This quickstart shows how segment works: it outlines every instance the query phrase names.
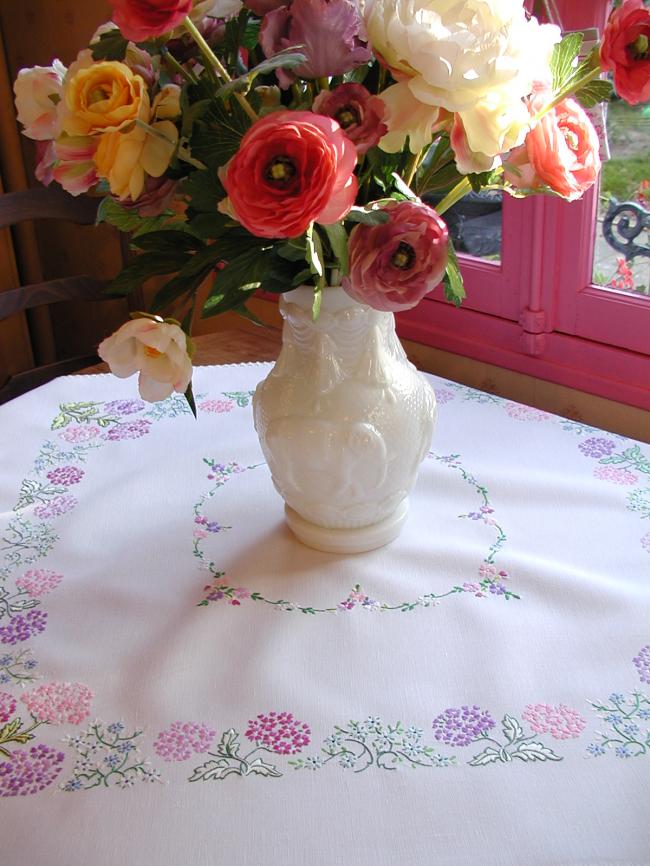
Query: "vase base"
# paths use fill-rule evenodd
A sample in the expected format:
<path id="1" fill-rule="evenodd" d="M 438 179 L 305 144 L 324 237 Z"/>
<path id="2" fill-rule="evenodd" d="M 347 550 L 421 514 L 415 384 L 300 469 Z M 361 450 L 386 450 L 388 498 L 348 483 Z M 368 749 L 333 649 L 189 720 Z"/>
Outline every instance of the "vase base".
<path id="1" fill-rule="evenodd" d="M 285 515 L 288 526 L 297 538 L 308 547 L 328 553 L 352 554 L 366 552 L 383 546 L 393 541 L 400 533 L 408 512 L 409 504 L 406 497 L 391 515 L 379 523 L 352 529 L 325 528 L 312 523 L 303 518 L 293 509 L 285 503 Z"/>

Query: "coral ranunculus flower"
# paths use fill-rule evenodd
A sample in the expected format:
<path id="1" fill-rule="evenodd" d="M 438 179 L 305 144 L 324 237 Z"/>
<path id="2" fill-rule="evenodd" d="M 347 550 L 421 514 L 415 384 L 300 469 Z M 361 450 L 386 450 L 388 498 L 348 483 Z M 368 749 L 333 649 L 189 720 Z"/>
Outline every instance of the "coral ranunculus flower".
<path id="1" fill-rule="evenodd" d="M 193 4 L 191 0 L 109 0 L 113 9 L 112 19 L 119 28 L 126 39 L 136 42 L 142 42 L 169 32 L 182 23 L 185 17 L 191 13 Z"/>
<path id="2" fill-rule="evenodd" d="M 378 97 L 373 95 L 362 85 L 355 83 L 344 83 L 330 91 L 324 89 L 314 100 L 312 108 L 314 112 L 332 117 L 338 122 L 355 146 L 359 155 L 365 154 L 369 148 L 375 146 L 386 132 L 386 126 L 382 119 L 385 112 L 385 103 Z"/>
<path id="3" fill-rule="evenodd" d="M 627 0 L 620 7 L 614 10 L 606 26 L 600 53 L 601 65 L 604 70 L 613 72 L 615 89 L 620 97 L 630 104 L 636 104 L 650 100 L 650 7 L 645 6 L 643 0 Z"/>
<path id="4" fill-rule="evenodd" d="M 389 214 L 389 222 L 372 226 L 360 224 L 353 229 L 349 242 L 349 276 L 343 279 L 343 288 L 353 298 L 378 310 L 395 312 L 413 307 L 443 279 L 448 259 L 448 232 L 446 224 L 434 210 L 422 202 L 402 201 L 389 203 L 382 209 Z"/>
<path id="5" fill-rule="evenodd" d="M 229 196 L 231 207 L 239 221 L 254 235 L 267 238 L 296 237 L 302 234 L 313 221 L 329 224 L 339 221 L 347 214 L 354 203 L 358 188 L 354 171 L 357 156 L 355 146 L 332 118 L 310 112 L 294 111 L 280 111 L 268 115 L 255 123 L 243 137 L 238 151 L 223 172 L 223 184 Z"/>

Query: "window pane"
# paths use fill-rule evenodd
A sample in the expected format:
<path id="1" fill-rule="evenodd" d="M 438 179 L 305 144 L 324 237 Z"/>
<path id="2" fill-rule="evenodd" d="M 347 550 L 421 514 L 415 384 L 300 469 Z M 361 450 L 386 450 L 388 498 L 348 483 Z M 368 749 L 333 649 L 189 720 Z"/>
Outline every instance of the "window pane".
<path id="1" fill-rule="evenodd" d="M 615 98 L 607 107 L 606 124 L 611 159 L 604 162 L 601 179 L 593 274 L 595 284 L 650 298 L 650 103 L 633 106 Z"/>
<path id="2" fill-rule="evenodd" d="M 502 192 L 494 191 L 471 192 L 444 214 L 456 251 L 479 258 L 492 261 L 501 261 L 502 229 Z M 423 197 L 433 208 L 442 199 L 442 195 L 438 196 L 434 194 Z"/>

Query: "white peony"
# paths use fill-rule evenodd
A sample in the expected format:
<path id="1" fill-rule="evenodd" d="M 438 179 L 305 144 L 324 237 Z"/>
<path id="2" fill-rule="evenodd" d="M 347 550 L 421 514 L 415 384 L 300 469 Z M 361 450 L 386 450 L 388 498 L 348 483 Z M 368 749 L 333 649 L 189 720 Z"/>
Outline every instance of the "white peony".
<path id="1" fill-rule="evenodd" d="M 533 81 L 546 77 L 552 47 L 560 38 L 559 28 L 527 19 L 522 0 L 365 0 L 364 13 L 370 43 L 391 69 L 398 83 L 382 94 L 388 106 L 388 135 L 380 145 L 389 151 L 398 150 L 409 135 L 411 151 L 417 152 L 429 142 L 424 130 L 427 110 L 432 126 L 438 122 L 441 109 L 460 116 L 470 150 L 485 160 L 492 158 L 521 142 L 528 128 L 529 116 L 521 100 L 532 91 Z M 404 107 L 408 104 L 418 107 L 412 123 Z"/>
<path id="2" fill-rule="evenodd" d="M 140 371 L 138 386 L 142 398 L 149 402 L 163 400 L 175 392 L 182 393 L 186 391 L 192 376 L 192 365 L 187 349 L 187 336 L 178 325 L 145 318 L 137 318 L 125 324 L 98 346 L 98 354 L 109 366 L 112 373 L 122 379 Z"/>

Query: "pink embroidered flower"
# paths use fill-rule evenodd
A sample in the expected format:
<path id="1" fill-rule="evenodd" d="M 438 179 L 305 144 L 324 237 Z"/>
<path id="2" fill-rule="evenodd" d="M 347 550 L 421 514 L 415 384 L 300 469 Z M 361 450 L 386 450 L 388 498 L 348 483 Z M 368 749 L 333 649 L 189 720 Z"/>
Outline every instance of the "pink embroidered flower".
<path id="1" fill-rule="evenodd" d="M 230 400 L 208 399 L 198 404 L 198 408 L 204 411 L 214 413 L 227 413 L 233 410 L 234 406 L 234 402 Z"/>
<path id="2" fill-rule="evenodd" d="M 468 582 L 464 582 L 462 587 L 465 592 L 471 592 L 477 597 L 485 597 L 485 595 L 480 584 Z"/>
<path id="3" fill-rule="evenodd" d="M 34 718 L 41 722 L 57 725 L 64 724 L 80 724 L 90 713 L 90 705 L 94 695 L 87 686 L 77 682 L 54 682 L 41 685 L 32 691 L 21 696 L 21 698 Z"/>
<path id="4" fill-rule="evenodd" d="M 71 486 L 79 483 L 85 474 L 83 470 L 75 466 L 62 466 L 54 469 L 47 473 L 47 479 L 53 484 L 59 486 Z"/>
<path id="5" fill-rule="evenodd" d="M 495 578 L 498 573 L 496 567 L 493 565 L 484 563 L 479 567 L 478 572 L 479 576 L 483 578 Z"/>
<path id="6" fill-rule="evenodd" d="M 367 597 L 364 593 L 359 590 L 352 590 L 349 595 L 349 599 L 361 603 L 365 601 Z"/>
<path id="7" fill-rule="evenodd" d="M 293 714 L 285 712 L 278 713 L 271 712 L 267 714 L 260 714 L 253 720 L 249 720 L 245 735 L 249 740 L 278 754 L 297 754 L 310 743 L 311 730 L 307 724 L 294 718 Z"/>
<path id="8" fill-rule="evenodd" d="M 578 738 L 587 724 L 578 711 L 562 704 L 556 706 L 540 703 L 528 705 L 522 713 L 522 718 L 528 721 L 533 731 L 542 734 L 550 733 L 556 739 Z"/>
<path id="9" fill-rule="evenodd" d="M 77 499 L 73 496 L 65 494 L 61 494 L 55 496 L 46 504 L 35 507 L 34 514 L 40 519 L 45 520 L 60 516 L 72 510 L 77 504 Z"/>
<path id="10" fill-rule="evenodd" d="M 249 599 L 251 594 L 249 590 L 243 587 L 238 587 L 233 590 L 235 597 L 239 599 Z"/>
<path id="11" fill-rule="evenodd" d="M 167 762 L 188 760 L 195 753 L 204 753 L 208 751 L 216 732 L 202 723 L 176 721 L 168 728 L 159 733 L 154 743 L 153 748 L 160 757 Z"/>
<path id="12" fill-rule="evenodd" d="M 70 443 L 76 444 L 86 442 L 98 437 L 102 432 L 101 428 L 95 425 L 70 425 L 59 434 L 61 438 Z"/>
<path id="13" fill-rule="evenodd" d="M 37 793 L 51 784 L 61 772 L 65 754 L 43 744 L 38 744 L 27 750 L 19 749 L 14 751 L 10 759 L 0 763 L 0 797 L 22 796 Z"/>
<path id="14" fill-rule="evenodd" d="M 0 692 L 0 724 L 6 724 L 16 711 L 16 702 L 14 698 L 11 694 L 4 692 Z"/>
<path id="15" fill-rule="evenodd" d="M 386 134 L 387 128 L 382 119 L 385 113 L 386 107 L 382 99 L 373 95 L 362 85 L 354 83 L 344 83 L 330 91 L 324 89 L 315 99 L 312 106 L 313 111 L 334 118 L 355 145 L 358 155 L 362 156 Z"/>
<path id="16" fill-rule="evenodd" d="M 507 403 L 505 407 L 506 413 L 512 418 L 516 420 L 527 421 L 536 421 L 538 422 L 547 421 L 549 418 L 548 414 L 540 410 L 531 407 L 516 403 Z"/>
<path id="17" fill-rule="evenodd" d="M 194 538 L 201 539 L 207 538 L 209 534 L 207 531 L 199 529 L 195 529 L 192 534 Z"/>
<path id="18" fill-rule="evenodd" d="M 602 480 L 608 481 L 615 484 L 622 485 L 632 485 L 636 484 L 638 480 L 638 476 L 629 470 L 624 468 L 604 465 L 598 465 L 593 472 L 594 476 Z"/>
<path id="19" fill-rule="evenodd" d="M 650 532 L 647 532 L 641 539 L 641 545 L 649 554 L 650 552 Z"/>
<path id="20" fill-rule="evenodd" d="M 63 578 L 63 575 L 50 570 L 40 569 L 35 570 L 30 570 L 16 580 L 17 587 L 24 590 L 33 598 L 38 598 L 56 589 Z"/>

